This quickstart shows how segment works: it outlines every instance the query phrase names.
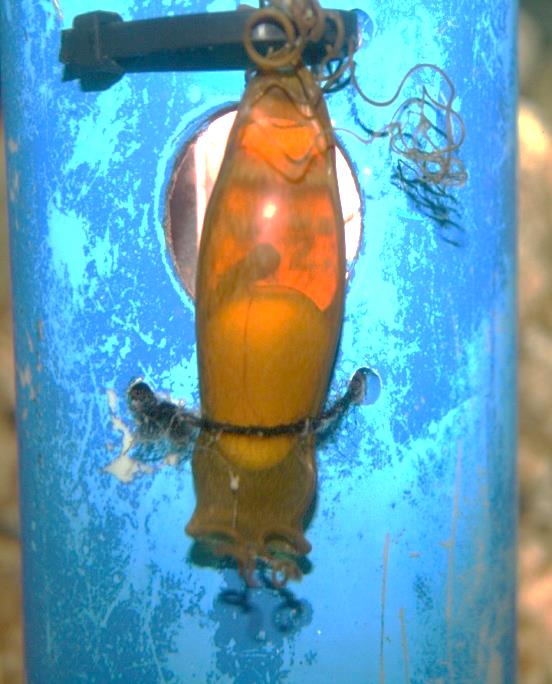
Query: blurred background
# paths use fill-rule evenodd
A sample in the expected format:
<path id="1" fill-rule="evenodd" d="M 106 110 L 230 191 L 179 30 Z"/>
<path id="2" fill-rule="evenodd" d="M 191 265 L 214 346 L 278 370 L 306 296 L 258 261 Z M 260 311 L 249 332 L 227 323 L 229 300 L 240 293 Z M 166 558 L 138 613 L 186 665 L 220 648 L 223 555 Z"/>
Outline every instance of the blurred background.
<path id="1" fill-rule="evenodd" d="M 520 102 L 518 119 L 519 133 L 519 246 L 519 460 L 520 506 L 519 587 L 519 659 L 521 684 L 552 684 L 552 0 L 521 0 L 519 43 Z"/>
<path id="2" fill-rule="evenodd" d="M 520 14 L 519 56 L 520 62 L 519 149 L 519 470 L 520 490 L 519 609 L 519 684 L 552 684 L 552 0 L 522 0 Z M 14 368 L 12 352 L 6 207 L 6 181 L 4 167 L 0 162 L 0 684 L 18 684 L 23 682 L 20 569 L 17 488 L 17 456 L 14 420 Z"/>

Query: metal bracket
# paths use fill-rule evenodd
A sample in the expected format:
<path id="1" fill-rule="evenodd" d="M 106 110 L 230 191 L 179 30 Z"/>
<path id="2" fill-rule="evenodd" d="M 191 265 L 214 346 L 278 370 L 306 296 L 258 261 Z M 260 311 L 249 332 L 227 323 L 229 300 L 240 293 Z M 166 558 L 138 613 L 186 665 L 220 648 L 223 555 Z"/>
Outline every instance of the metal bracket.
<path id="1" fill-rule="evenodd" d="M 99 90 L 107 88 L 122 77 L 123 73 L 154 71 L 223 70 L 243 69 L 252 66 L 243 45 L 245 24 L 255 9 L 244 8 L 237 11 L 184 15 L 126 22 L 116 12 L 96 11 L 79 15 L 74 19 L 72 29 L 62 30 L 60 60 L 65 66 L 63 80 L 80 79 L 84 90 Z M 267 23 L 256 27 L 253 41 L 255 46 L 262 51 L 282 48 L 286 38 L 279 27 Z M 335 27 L 328 21 L 327 31 L 321 40 L 306 47 L 303 57 L 306 64 L 317 64 L 326 54 L 326 46 L 335 40 Z M 337 11 L 342 16 L 346 39 L 357 36 L 357 18 L 354 11 Z"/>

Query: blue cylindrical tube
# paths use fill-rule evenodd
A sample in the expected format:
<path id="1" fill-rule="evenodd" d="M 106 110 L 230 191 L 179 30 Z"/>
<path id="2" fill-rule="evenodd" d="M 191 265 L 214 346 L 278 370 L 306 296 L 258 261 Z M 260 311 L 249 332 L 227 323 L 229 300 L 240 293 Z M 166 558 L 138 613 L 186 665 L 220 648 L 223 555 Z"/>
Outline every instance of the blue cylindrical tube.
<path id="1" fill-rule="evenodd" d="M 467 138 L 459 153 L 469 176 L 464 186 L 439 193 L 404 176 L 384 137 L 363 145 L 351 134 L 382 128 L 395 109 L 372 107 L 350 87 L 327 98 L 342 147 L 358 180 L 363 229 L 358 254 L 350 264 L 342 336 L 329 392 L 335 397 L 357 367 L 370 367 L 382 382 L 378 398 L 352 409 L 317 449 L 318 481 L 316 502 L 306 533 L 313 547 L 303 580 L 282 590 L 262 585 L 246 591 L 234 568 L 203 563 L 183 530 L 195 506 L 190 460 L 176 466 L 143 464 L 129 483 L 105 470 L 128 441 L 132 420 L 123 398 L 129 382 L 137 376 L 199 410 L 193 304 L 172 263 L 164 233 L 171 175 L 184 147 L 214 115 L 240 99 L 245 83 L 241 72 L 145 73 L 127 75 L 105 91 L 83 91 L 77 81 L 64 82 L 58 57 L 61 29 L 70 27 L 75 15 L 100 8 L 86 0 L 6 0 L 2 7 L 2 87 L 8 171 L 17 379 L 26 666 L 29 682 L 210 682 L 314 684 L 515 682 L 515 488 L 515 1 L 367 2 L 360 8 L 364 42 L 356 56 L 356 79 L 369 98 L 391 98 L 403 75 L 418 62 L 441 66 L 455 84 Z M 109 8 L 131 21 L 181 10 L 179 2 L 113 0 Z M 231 4 L 192 2 L 189 11 L 234 9 Z M 424 82 L 437 100 L 447 94 L 430 73 Z"/>

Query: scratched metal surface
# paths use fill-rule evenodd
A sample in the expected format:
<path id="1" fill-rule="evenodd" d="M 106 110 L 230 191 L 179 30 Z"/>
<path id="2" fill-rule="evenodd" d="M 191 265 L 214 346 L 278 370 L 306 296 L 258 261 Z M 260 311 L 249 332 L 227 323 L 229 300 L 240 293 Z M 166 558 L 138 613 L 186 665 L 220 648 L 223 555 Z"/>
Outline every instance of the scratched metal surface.
<path id="1" fill-rule="evenodd" d="M 247 607 L 224 602 L 225 591 L 241 589 L 234 571 L 198 567 L 189 557 L 190 541 L 182 532 L 194 506 L 190 466 L 164 467 L 124 485 L 103 470 L 121 448 L 122 438 L 109 403 L 110 389 L 119 397 L 118 416 L 130 420 L 121 398 L 130 379 L 138 374 L 192 406 L 198 407 L 192 305 L 176 277 L 165 248 L 162 225 L 167 182 L 179 149 L 213 112 L 241 97 L 243 74 L 144 74 L 125 77 L 105 93 L 83 93 L 76 82 L 63 83 L 57 57 L 61 27 L 70 27 L 74 15 L 98 8 L 94 1 L 9 0 L 2 6 L 2 69 L 9 176 L 16 347 L 27 671 L 30 682 L 92 681 L 285 683 L 368 682 L 514 682 L 515 411 L 514 342 L 514 11 L 509 1 L 493 0 L 476 9 L 471 2 L 416 3 L 366 2 L 366 41 L 358 56 L 360 80 L 371 97 L 388 98 L 405 72 L 418 61 L 443 65 L 457 86 L 468 136 L 462 155 L 471 178 L 456 195 L 459 211 L 455 245 L 390 182 L 394 162 L 383 143 L 364 146 L 343 132 L 339 138 L 361 180 L 364 240 L 349 279 L 343 335 L 331 389 L 338 393 L 355 367 L 369 365 L 379 373 L 383 387 L 376 402 L 355 409 L 318 451 L 319 477 L 317 508 L 307 534 L 313 545 L 311 572 L 287 594 L 265 589 L 251 591 Z M 371 109 L 351 92 L 342 92 L 328 102 L 337 126 L 355 129 L 354 112 L 372 128 L 387 122 L 390 113 Z M 109 8 L 130 20 L 181 11 L 176 2 L 111 1 Z M 185 11 L 232 9 L 231 3 L 197 3 Z"/>

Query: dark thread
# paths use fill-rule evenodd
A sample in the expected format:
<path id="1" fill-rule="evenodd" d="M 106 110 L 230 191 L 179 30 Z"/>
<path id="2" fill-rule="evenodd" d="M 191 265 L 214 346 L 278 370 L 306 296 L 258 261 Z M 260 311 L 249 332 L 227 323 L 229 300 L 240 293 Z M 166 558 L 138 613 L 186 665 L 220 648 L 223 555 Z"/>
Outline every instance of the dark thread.
<path id="1" fill-rule="evenodd" d="M 463 228 L 453 217 L 459 217 L 458 200 L 442 186 L 429 183 L 418 176 L 415 169 L 403 160 L 399 160 L 391 179 L 392 184 L 403 191 L 411 203 L 416 207 L 417 211 L 431 220 L 438 228 L 441 239 L 455 246 L 462 246 L 462 240 L 456 238 L 465 232 Z"/>
<path id="2" fill-rule="evenodd" d="M 152 389 L 142 379 L 131 383 L 127 391 L 127 402 L 137 424 L 137 441 L 144 442 L 158 441 L 165 438 L 178 447 L 185 447 L 193 437 L 195 431 L 202 430 L 218 435 L 222 433 L 246 436 L 269 437 L 298 434 L 314 434 L 326 432 L 336 424 L 351 405 L 361 403 L 365 394 L 368 369 L 360 368 L 353 375 L 344 394 L 317 417 L 308 417 L 294 422 L 269 426 L 251 425 L 243 426 L 210 420 L 185 409 L 180 405 L 158 397 Z"/>

